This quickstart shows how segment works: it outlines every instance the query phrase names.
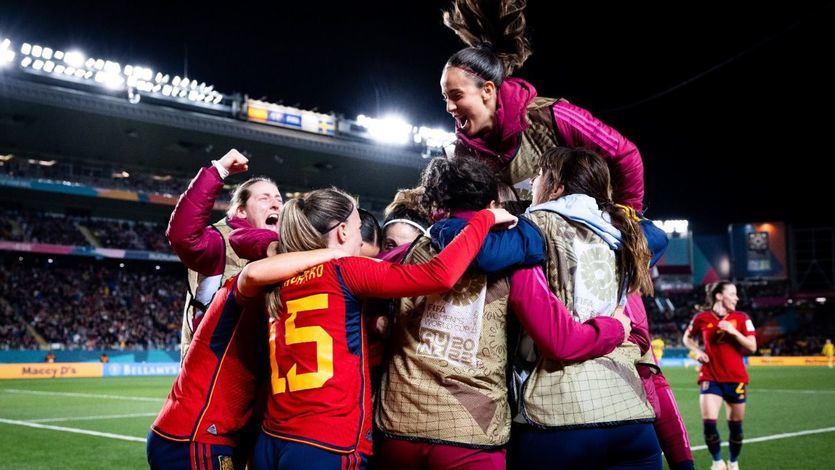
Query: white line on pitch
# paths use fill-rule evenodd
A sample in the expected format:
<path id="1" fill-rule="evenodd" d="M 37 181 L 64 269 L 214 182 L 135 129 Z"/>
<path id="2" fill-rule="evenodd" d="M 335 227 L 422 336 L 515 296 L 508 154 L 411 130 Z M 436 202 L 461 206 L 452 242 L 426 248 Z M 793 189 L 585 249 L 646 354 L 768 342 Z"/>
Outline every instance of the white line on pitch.
<path id="1" fill-rule="evenodd" d="M 125 418 L 142 417 L 148 417 L 157 416 L 159 413 L 135 413 L 131 414 L 102 415 L 96 416 L 72 417 L 51 418 L 33 419 L 25 421 L 32 423 L 57 422 L 68 421 L 100 420 Z"/>
<path id="2" fill-rule="evenodd" d="M 835 432 L 835 427 L 831 427 L 827 428 L 824 428 L 808 430 L 790 433 L 785 433 L 767 436 L 743 439 L 745 444 L 790 438 L 799 436 L 808 435 L 831 432 Z M 708 449 L 706 445 L 691 447 L 692 451 Z M 723 442 L 722 444 L 723 448 L 728 446 L 728 442 Z"/>
<path id="3" fill-rule="evenodd" d="M 16 420 L 12 420 L 0 418 L 0 423 L 50 430 L 64 432 L 80 434 L 121 440 L 133 442 L 138 442 L 145 443 L 147 439 L 138 437 L 109 433 L 88 430 L 82 429 L 65 427 L 48 425 Z"/>
<path id="4" fill-rule="evenodd" d="M 113 395 L 101 394 L 94 394 L 71 392 L 64 392 L 42 391 L 15 389 L 3 389 L 7 392 L 12 393 L 50 396 L 78 397 L 83 398 L 112 399 L 120 400 L 139 401 L 159 403 L 163 402 L 165 398 L 156 398 L 132 396 Z"/>

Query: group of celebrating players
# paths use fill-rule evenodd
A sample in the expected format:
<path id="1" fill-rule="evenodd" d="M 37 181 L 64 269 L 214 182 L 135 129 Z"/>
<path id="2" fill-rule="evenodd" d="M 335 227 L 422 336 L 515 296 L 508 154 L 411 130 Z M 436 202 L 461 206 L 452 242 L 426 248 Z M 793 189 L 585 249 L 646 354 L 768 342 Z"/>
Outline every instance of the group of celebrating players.
<path id="1" fill-rule="evenodd" d="M 148 437 L 147 458 L 152 468 L 226 469 L 231 468 L 661 468 L 662 449 L 671 469 L 694 468 L 688 437 L 669 386 L 652 353 L 647 316 L 640 296 L 653 293 L 650 268 L 662 254 L 667 240 L 643 214 L 643 165 L 636 145 L 586 111 L 562 99 L 539 97 L 531 84 L 512 75 L 529 56 L 523 0 L 455 0 L 443 20 L 468 46 L 452 55 L 443 68 L 440 88 L 456 126 L 457 142 L 427 166 L 416 189 L 401 191 L 387 211 L 382 230 L 352 195 L 335 188 L 319 189 L 285 202 L 270 178 L 254 178 L 236 186 L 226 218 L 209 225 L 211 212 L 226 177 L 249 170 L 249 160 L 234 149 L 199 172 L 179 200 L 166 235 L 189 272 L 189 291 L 182 333 L 182 369 Z M 705 438 L 716 468 L 724 468 L 716 422 L 722 401 L 727 402 L 731 468 L 738 468 L 748 378 L 742 362 L 742 352 L 756 350 L 753 324 L 738 311 L 735 285 L 725 282 L 709 287 L 707 309 L 694 318 L 683 339 L 703 364 L 699 377 Z"/>

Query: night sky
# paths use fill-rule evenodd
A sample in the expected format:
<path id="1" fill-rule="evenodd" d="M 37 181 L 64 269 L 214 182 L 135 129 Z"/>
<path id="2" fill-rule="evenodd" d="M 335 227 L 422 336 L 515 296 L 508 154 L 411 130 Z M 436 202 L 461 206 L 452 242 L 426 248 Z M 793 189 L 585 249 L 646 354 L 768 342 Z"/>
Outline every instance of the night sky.
<path id="1" fill-rule="evenodd" d="M 835 117 L 835 2 L 786 2 L 778 7 L 757 2 L 629 2 L 637 5 L 532 0 L 528 7 L 528 26 L 534 53 L 517 75 L 534 83 L 540 95 L 567 98 L 621 131 L 639 146 L 645 161 L 648 216 L 655 218 L 689 218 L 696 230 L 720 232 L 730 223 L 782 220 L 810 226 L 835 225 L 832 167 L 835 160 Z M 182 74 L 187 65 L 188 77 L 214 84 L 222 93 L 240 92 L 288 105 L 347 115 L 399 113 L 412 123 L 452 129 L 452 120 L 445 112 L 438 83 L 443 62 L 462 45 L 441 23 L 441 12 L 447 1 L 275 2 L 260 4 L 238 2 L 222 9 L 201 4 L 171 6 L 175 2 L 0 2 L 0 35 L 66 50 L 76 48 L 90 56 L 150 67 L 163 73 Z"/>

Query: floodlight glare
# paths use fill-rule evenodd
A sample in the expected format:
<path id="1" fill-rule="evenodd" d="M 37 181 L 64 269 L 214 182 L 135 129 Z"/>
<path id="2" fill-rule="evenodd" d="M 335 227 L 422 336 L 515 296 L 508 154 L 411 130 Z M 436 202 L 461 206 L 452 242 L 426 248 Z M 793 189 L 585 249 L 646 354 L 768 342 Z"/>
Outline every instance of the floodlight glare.
<path id="1" fill-rule="evenodd" d="M 85 64 L 85 57 L 81 52 L 77 51 L 72 51 L 65 53 L 63 59 L 66 64 L 75 68 L 80 68 L 85 65 L 90 69 L 95 63 L 94 59 L 88 59 Z"/>

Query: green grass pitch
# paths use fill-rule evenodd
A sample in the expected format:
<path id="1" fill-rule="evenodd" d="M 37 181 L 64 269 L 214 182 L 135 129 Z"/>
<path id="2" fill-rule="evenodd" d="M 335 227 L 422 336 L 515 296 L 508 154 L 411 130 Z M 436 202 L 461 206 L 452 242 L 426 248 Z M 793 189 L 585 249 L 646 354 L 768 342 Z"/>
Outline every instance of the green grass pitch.
<path id="1" fill-rule="evenodd" d="M 146 468 L 144 438 L 170 387 L 173 377 L 27 380 L 0 380 L 0 468 L 41 469 Z M 746 440 L 791 433 L 832 428 L 828 431 L 745 443 L 739 463 L 743 469 L 829 468 L 835 454 L 835 369 L 808 367 L 749 368 L 751 379 L 744 430 Z M 694 447 L 704 446 L 694 369 L 668 368 L 665 373 L 674 390 Z M 696 450 L 696 468 L 709 468 L 709 456 L 706 450 Z M 727 428 L 722 418 L 720 426 L 723 441 L 727 441 Z M 70 430 L 93 431 L 100 435 L 79 434 Z M 49 428 L 32 428 L 25 423 L 32 423 Z M 723 447 L 724 456 L 727 460 L 727 447 Z"/>

